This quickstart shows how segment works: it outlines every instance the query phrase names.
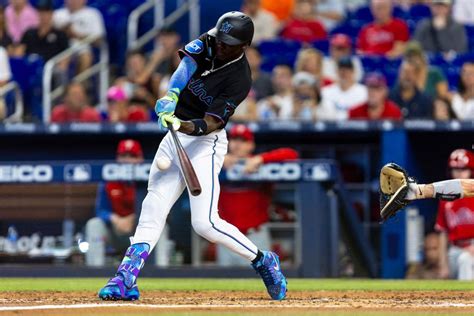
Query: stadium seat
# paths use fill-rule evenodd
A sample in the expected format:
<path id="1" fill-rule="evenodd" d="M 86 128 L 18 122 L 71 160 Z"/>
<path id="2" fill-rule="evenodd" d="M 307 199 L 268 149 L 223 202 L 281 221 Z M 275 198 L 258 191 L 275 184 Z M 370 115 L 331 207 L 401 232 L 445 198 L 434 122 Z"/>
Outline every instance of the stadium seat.
<path id="1" fill-rule="evenodd" d="M 312 43 L 312 46 L 320 51 L 325 55 L 328 55 L 329 51 L 329 41 L 327 40 L 323 40 L 319 41 L 316 41 Z"/>
<path id="2" fill-rule="evenodd" d="M 412 5 L 409 11 L 409 15 L 411 19 L 417 22 L 425 18 L 431 18 L 431 11 L 429 7 L 429 6 L 422 4 L 416 4 Z"/>

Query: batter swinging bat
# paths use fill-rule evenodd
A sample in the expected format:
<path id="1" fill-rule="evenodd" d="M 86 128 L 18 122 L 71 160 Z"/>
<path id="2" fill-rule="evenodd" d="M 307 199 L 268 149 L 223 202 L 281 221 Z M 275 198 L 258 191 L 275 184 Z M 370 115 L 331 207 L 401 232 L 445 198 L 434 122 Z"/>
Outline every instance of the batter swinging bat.
<path id="1" fill-rule="evenodd" d="M 190 160 L 183 147 L 177 136 L 172 124 L 168 124 L 173 139 L 175 144 L 180 163 L 182 173 L 186 184 L 189 190 L 193 196 L 197 196 L 201 193 L 202 189 L 193 167 Z"/>

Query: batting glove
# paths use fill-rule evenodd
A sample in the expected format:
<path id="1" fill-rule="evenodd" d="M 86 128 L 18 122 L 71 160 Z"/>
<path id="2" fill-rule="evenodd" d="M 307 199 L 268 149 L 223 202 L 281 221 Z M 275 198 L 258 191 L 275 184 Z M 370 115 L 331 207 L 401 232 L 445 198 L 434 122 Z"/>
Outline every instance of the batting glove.
<path id="1" fill-rule="evenodd" d="M 171 113 L 174 112 L 178 101 L 180 90 L 177 88 L 173 88 L 168 91 L 166 95 L 158 100 L 157 101 L 155 107 L 155 111 L 158 115 L 163 112 Z"/>
<path id="2" fill-rule="evenodd" d="M 161 112 L 159 115 L 159 121 L 164 128 L 169 128 L 167 124 L 171 124 L 172 125 L 174 130 L 179 130 L 180 126 L 181 126 L 181 122 L 173 113 L 165 112 Z"/>

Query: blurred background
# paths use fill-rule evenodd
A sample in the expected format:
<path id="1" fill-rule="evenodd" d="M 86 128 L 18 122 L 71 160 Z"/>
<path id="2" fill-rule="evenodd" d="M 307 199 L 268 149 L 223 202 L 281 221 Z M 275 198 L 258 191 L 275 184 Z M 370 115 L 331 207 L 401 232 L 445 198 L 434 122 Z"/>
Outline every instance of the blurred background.
<path id="1" fill-rule="evenodd" d="M 470 178 L 474 163 L 472 136 L 474 113 L 474 2 L 470 0 L 243 0 L 147 0 L 8 0 L 0 0 L 0 276 L 107 276 L 116 267 L 133 234 L 145 193 L 148 170 L 164 131 L 156 124 L 155 101 L 166 93 L 168 80 L 179 64 L 178 49 L 214 26 L 220 14 L 237 9 L 251 16 L 255 24 L 254 41 L 245 52 L 252 71 L 253 86 L 246 100 L 238 107 L 228 127 L 229 152 L 221 177 L 222 189 L 219 206 L 221 216 L 249 236 L 261 248 L 277 251 L 289 277 L 474 278 L 474 201 L 465 198 L 458 203 L 418 202 L 384 224 L 379 219 L 378 173 L 382 164 L 393 161 L 402 165 L 423 183 L 450 178 Z M 253 276 L 251 271 L 225 250 L 208 243 L 192 232 L 186 192 L 173 208 L 145 276 Z"/>

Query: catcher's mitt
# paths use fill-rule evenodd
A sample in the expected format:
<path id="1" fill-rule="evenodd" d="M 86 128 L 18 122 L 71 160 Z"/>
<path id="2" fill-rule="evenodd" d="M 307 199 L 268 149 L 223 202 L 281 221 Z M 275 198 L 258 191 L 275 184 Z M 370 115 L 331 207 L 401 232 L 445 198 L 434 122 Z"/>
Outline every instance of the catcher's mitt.
<path id="1" fill-rule="evenodd" d="M 380 209 L 381 207 L 380 215 L 383 221 L 384 221 L 393 216 L 400 210 L 410 202 L 405 199 L 408 191 L 408 186 L 410 182 L 415 181 L 409 177 L 406 171 L 398 165 L 394 163 L 388 163 L 381 169 L 380 176 Z"/>

